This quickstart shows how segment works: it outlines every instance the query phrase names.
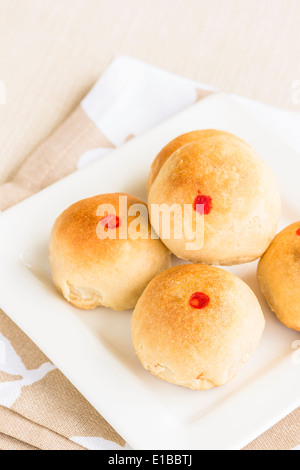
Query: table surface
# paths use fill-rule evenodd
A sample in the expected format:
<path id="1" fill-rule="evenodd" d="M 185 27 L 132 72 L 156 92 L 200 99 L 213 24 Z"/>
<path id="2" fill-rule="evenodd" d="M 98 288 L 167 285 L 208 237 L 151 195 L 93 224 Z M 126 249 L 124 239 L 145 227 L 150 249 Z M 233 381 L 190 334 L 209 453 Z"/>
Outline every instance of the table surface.
<path id="1" fill-rule="evenodd" d="M 189 0 L 0 0 L 0 101 L 1 97 L 1 84 L 6 83 L 6 104 L 0 104 L 0 183 L 11 177 L 21 163 L 65 118 L 78 104 L 114 57 L 124 54 L 146 61 L 170 71 L 218 88 L 224 91 L 234 92 L 271 105 L 296 111 L 300 110 L 293 86 L 300 86 L 300 0 Z"/>

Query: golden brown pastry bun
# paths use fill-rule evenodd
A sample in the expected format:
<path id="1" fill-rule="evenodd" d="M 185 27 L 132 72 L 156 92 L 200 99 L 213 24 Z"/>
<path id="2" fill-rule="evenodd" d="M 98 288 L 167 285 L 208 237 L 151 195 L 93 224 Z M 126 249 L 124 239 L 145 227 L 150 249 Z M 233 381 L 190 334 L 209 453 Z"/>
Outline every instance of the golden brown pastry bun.
<path id="1" fill-rule="evenodd" d="M 257 298 L 248 286 L 237 277 L 221 269 L 198 264 L 189 264 L 174 267 L 156 276 L 149 284 L 138 301 L 132 317 L 132 339 L 135 350 L 143 366 L 158 377 L 172 383 L 198 390 L 204 390 L 223 385 L 232 379 L 248 360 L 257 348 L 265 326 L 265 320 Z"/>
<path id="2" fill-rule="evenodd" d="M 268 249 L 259 262 L 257 274 L 260 287 L 263 294 L 272 310 L 283 324 L 292 329 L 300 332 L 300 222 L 296 222 L 283 230 L 276 236 Z"/>
<path id="3" fill-rule="evenodd" d="M 164 148 L 153 163 L 148 182 L 148 203 L 152 225 L 168 248 L 180 258 L 209 264 L 232 265 L 251 261 L 260 257 L 267 248 L 276 232 L 281 210 L 281 206 L 279 190 L 272 171 L 248 144 L 231 134 L 222 131 L 208 130 L 206 131 L 195 131 L 177 138 Z M 195 249 L 187 249 L 187 239 L 183 231 L 183 236 L 177 240 L 172 227 L 170 237 L 164 237 L 161 224 L 153 215 L 153 207 L 164 204 L 170 207 L 174 204 L 181 207 L 183 213 L 185 204 L 193 208 L 193 217 L 204 220 L 204 242 Z M 194 227 L 192 219 L 186 219 L 186 225 Z"/>
<path id="4" fill-rule="evenodd" d="M 148 192 L 149 192 L 154 181 L 163 165 L 174 152 L 185 145 L 193 142 L 214 136 L 226 136 L 242 141 L 238 137 L 232 134 L 225 131 L 210 129 L 205 130 L 198 130 L 183 134 L 177 137 L 168 143 L 158 154 L 152 164 L 150 173 L 148 178 L 147 185 Z"/>
<path id="5" fill-rule="evenodd" d="M 71 206 L 60 215 L 56 221 L 53 228 L 50 241 L 50 261 L 54 283 L 67 300 L 75 306 L 84 309 L 93 309 L 100 305 L 118 310 L 123 310 L 133 308 L 144 289 L 153 277 L 171 265 L 170 253 L 160 240 L 150 238 L 151 229 L 147 217 L 141 224 L 149 235 L 148 239 L 133 239 L 129 234 L 130 223 L 137 217 L 128 215 L 128 210 L 134 204 L 141 204 L 145 207 L 144 203 L 135 197 L 125 194 L 118 193 L 101 195 L 79 201 Z M 115 209 L 115 213 L 100 217 L 98 210 L 104 203 Z M 127 196 L 125 207 L 127 211 L 128 225 L 124 213 L 120 214 L 119 205 L 119 196 Z M 114 230 L 115 239 L 99 237 L 100 228 L 104 233 Z M 119 232 L 125 228 L 124 240 L 118 237 Z"/>

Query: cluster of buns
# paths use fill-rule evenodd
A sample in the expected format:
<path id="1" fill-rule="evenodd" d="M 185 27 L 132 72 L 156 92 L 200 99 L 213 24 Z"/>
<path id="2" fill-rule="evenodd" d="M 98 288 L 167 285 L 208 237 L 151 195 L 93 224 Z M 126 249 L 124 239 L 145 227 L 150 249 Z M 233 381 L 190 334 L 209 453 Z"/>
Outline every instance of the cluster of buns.
<path id="1" fill-rule="evenodd" d="M 133 204 L 145 204 L 133 196 L 127 195 L 127 214 L 122 213 L 118 203 L 121 194 L 106 194 L 79 201 L 61 214 L 54 224 L 50 242 L 50 259 L 54 282 L 66 299 L 79 308 L 90 309 L 101 305 L 119 310 L 135 308 L 132 318 L 132 338 L 134 347 L 143 366 L 160 378 L 172 383 L 199 390 L 220 386 L 233 378 L 257 348 L 265 326 L 265 321 L 259 302 L 249 287 L 240 279 L 219 268 L 209 265 L 232 265 L 251 261 L 263 256 L 259 264 L 258 276 L 262 292 L 279 319 L 289 327 L 300 330 L 300 223 L 292 225 L 272 240 L 276 232 L 281 210 L 280 195 L 273 173 L 249 145 L 237 137 L 224 131 L 203 130 L 188 133 L 178 137 L 164 147 L 153 162 L 147 184 L 150 221 L 146 217 L 141 224 L 150 237 L 133 239 L 126 228 L 124 237 L 118 237 L 126 216 L 127 226 L 135 218 L 128 215 Z M 182 235 L 179 239 L 172 224 L 166 238 L 161 226 L 161 218 L 154 217 L 154 206 L 170 207 L 174 204 L 184 212 L 186 205 L 192 208 L 188 220 L 182 219 Z M 189 249 L 185 223 L 197 228 L 199 220 L 204 228 L 204 235 L 201 245 Z M 200 264 L 186 264 L 171 268 L 171 252 L 179 257 Z M 103 204 L 110 204 L 114 211 L 103 216 L 98 215 L 97 208 Z M 117 237 L 98 237 L 98 227 L 106 231 L 115 230 Z M 152 226 L 161 239 L 152 237 Z"/>

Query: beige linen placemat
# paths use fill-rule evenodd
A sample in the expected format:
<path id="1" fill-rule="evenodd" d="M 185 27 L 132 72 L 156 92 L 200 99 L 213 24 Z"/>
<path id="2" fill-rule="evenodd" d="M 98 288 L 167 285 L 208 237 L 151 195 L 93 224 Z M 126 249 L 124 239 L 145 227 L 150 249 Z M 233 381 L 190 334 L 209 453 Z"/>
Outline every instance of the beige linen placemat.
<path id="1" fill-rule="evenodd" d="M 11 181 L 0 186 L 0 208 L 4 210 L 78 169 L 146 130 L 174 113 L 211 93 L 207 88 L 201 88 L 195 83 L 175 76 L 141 63 L 122 57 L 113 63 L 85 99 L 71 115 L 25 162 Z M 4 313 L 0 311 L 0 344 L 5 346 L 6 360 L 1 362 L 0 353 L 0 449 L 39 450 L 116 449 L 124 448 L 125 442 L 32 342 Z M 300 408 L 248 446 L 247 449 L 290 449 L 300 443 Z M 153 103 L 159 103 L 154 110 Z"/>

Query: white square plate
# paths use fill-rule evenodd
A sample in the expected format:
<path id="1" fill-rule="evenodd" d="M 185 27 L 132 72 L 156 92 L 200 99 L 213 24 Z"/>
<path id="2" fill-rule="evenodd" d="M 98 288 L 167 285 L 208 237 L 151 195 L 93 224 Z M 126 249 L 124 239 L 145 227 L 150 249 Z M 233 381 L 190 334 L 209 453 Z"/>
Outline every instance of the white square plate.
<path id="1" fill-rule="evenodd" d="M 103 308 L 88 312 L 78 310 L 67 303 L 57 292 L 52 283 L 48 261 L 48 239 L 53 222 L 63 209 L 79 199 L 101 193 L 120 191 L 131 193 L 145 199 L 145 184 L 150 165 L 158 151 L 175 136 L 191 130 L 206 128 L 216 128 L 233 132 L 250 143 L 274 170 L 279 182 L 283 199 L 283 213 L 281 227 L 299 219 L 299 156 L 277 137 L 257 123 L 240 107 L 228 97 L 220 94 L 209 97 L 164 123 L 142 137 L 134 139 L 90 166 L 66 178 L 2 214 L 0 218 L 0 306 L 27 334 L 134 449 L 240 449 L 294 409 L 300 405 L 300 373 L 292 347 L 299 335 L 280 324 L 269 310 L 259 291 L 256 280 L 256 262 L 228 269 L 247 282 L 257 295 L 263 306 L 267 322 L 267 327 L 260 347 L 247 365 L 231 383 L 220 388 L 204 392 L 193 391 L 172 385 L 159 380 L 143 369 L 134 353 L 130 336 L 130 312 L 116 312 Z"/>

